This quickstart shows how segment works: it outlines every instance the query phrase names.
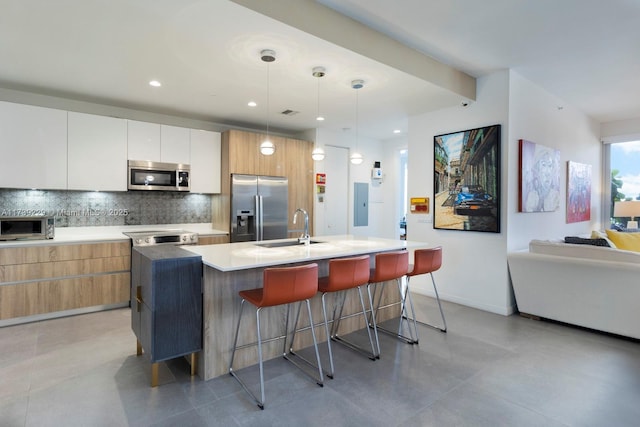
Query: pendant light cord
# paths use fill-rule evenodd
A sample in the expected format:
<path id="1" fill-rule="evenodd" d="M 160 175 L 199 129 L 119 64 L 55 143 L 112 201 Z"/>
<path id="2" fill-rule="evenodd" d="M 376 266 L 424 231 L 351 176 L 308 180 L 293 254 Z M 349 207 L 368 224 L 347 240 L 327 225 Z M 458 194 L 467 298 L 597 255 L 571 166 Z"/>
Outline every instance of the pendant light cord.
<path id="1" fill-rule="evenodd" d="M 266 118 L 266 128 L 267 140 L 269 140 L 269 118 L 270 96 L 270 65 L 268 61 L 267 63 L 267 87 Z"/>

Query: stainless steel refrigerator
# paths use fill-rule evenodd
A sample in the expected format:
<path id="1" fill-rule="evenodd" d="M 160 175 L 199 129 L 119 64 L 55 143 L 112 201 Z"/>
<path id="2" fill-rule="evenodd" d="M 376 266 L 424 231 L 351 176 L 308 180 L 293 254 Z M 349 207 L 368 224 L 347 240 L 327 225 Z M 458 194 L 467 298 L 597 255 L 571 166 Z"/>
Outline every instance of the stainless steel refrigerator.
<path id="1" fill-rule="evenodd" d="M 284 177 L 231 174 L 231 219 L 230 242 L 237 242 L 287 238 L 288 220 L 288 180 Z"/>

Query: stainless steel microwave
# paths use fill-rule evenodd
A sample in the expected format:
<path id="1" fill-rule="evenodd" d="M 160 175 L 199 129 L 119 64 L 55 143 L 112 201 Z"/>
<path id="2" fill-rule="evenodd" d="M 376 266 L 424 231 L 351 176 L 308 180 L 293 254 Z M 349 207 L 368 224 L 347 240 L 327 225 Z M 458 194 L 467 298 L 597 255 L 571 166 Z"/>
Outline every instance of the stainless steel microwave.
<path id="1" fill-rule="evenodd" d="M 185 164 L 166 163 L 160 162 L 128 160 L 128 190 L 149 190 L 172 191 L 190 191 L 190 166 Z"/>
<path id="2" fill-rule="evenodd" d="M 0 240 L 38 239 L 53 239 L 55 234 L 55 218 L 51 216 L 28 216 L 24 217 L 0 217 Z"/>

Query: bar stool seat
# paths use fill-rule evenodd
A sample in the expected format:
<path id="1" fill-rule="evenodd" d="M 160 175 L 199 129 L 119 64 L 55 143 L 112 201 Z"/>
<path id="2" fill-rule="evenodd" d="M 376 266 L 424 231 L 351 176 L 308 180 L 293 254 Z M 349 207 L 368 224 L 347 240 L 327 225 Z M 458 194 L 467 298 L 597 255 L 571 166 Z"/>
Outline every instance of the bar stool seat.
<path id="1" fill-rule="evenodd" d="M 417 322 L 437 329 L 438 329 L 446 333 L 447 329 L 446 322 L 444 314 L 435 281 L 432 273 L 439 270 L 442 264 L 442 247 L 438 246 L 439 247 L 424 249 L 419 249 L 414 251 L 414 263 L 409 266 L 409 271 L 407 274 L 407 287 L 410 278 L 418 275 L 427 274 L 431 276 L 432 283 L 442 320 L 443 323 L 442 327 L 423 322 Z M 416 321 L 414 315 L 413 317 L 414 322 Z M 413 305 L 411 308 L 413 313 Z"/>
<path id="2" fill-rule="evenodd" d="M 331 340 L 340 343 L 351 349 L 368 357 L 372 360 L 376 360 L 377 354 L 377 348 L 374 343 L 370 329 L 367 325 L 367 315 L 361 287 L 369 283 L 370 255 L 338 259 L 329 260 L 329 275 L 318 280 L 318 290 L 321 294 L 324 321 L 330 365 L 329 377 L 334 378 L 334 366 Z M 363 317 L 370 344 L 370 352 L 338 335 L 339 328 L 346 299 L 347 291 L 354 288 L 358 290 Z M 339 300 L 339 309 L 335 309 L 333 314 L 331 331 L 329 331 L 325 297 L 329 293 L 334 293 Z M 371 296 L 368 292 L 369 304 L 372 304 Z"/>
<path id="3" fill-rule="evenodd" d="M 238 296 L 242 297 L 229 369 L 229 373 L 238 381 L 243 388 L 254 400 L 260 408 L 264 409 L 265 396 L 264 389 L 264 375 L 262 351 L 262 339 L 260 329 L 260 312 L 264 308 L 287 304 L 287 313 L 285 323 L 285 330 L 283 352 L 283 357 L 292 363 L 304 373 L 314 379 L 319 386 L 323 386 L 323 376 L 309 299 L 317 294 L 318 284 L 318 265 L 314 263 L 305 265 L 292 267 L 266 268 L 263 272 L 263 287 L 240 291 Z M 255 396 L 244 383 L 233 369 L 233 365 L 237 344 L 243 309 L 245 300 L 256 307 L 256 325 L 260 380 L 260 400 Z M 289 356 L 295 356 L 293 349 L 293 337 L 299 318 L 302 301 L 306 303 L 317 361 L 317 365 L 310 364 L 318 370 L 318 378 L 314 378 Z M 298 310 L 294 324 L 289 353 L 287 350 L 290 304 L 299 302 Z"/>
<path id="4" fill-rule="evenodd" d="M 375 310 L 371 307 L 370 326 L 376 330 L 392 335 L 410 344 L 417 344 L 417 331 L 414 324 L 413 331 L 409 322 L 407 314 L 406 299 L 411 296 L 407 288 L 403 288 L 402 279 L 408 273 L 408 253 L 406 250 L 387 252 L 375 254 L 375 267 L 370 270 L 370 275 L 368 287 L 374 285 L 373 298 L 375 302 L 378 285 L 384 282 L 395 280 L 400 294 L 401 314 L 397 333 L 393 331 L 378 326 L 376 322 L 376 315 L 380 307 L 382 298 L 382 290 L 380 293 Z M 410 336 L 401 335 L 403 321 L 406 321 Z M 380 354 L 379 341 L 378 344 L 378 357 Z"/>

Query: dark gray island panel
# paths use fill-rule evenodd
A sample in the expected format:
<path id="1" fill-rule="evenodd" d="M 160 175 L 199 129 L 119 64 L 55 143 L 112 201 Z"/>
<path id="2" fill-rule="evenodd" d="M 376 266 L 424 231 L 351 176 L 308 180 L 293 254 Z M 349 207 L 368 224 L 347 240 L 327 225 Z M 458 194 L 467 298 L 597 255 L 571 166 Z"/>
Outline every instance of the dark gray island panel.
<path id="1" fill-rule="evenodd" d="M 152 386 L 157 380 L 157 362 L 199 352 L 202 348 L 202 257 L 173 245 L 132 248 L 132 273 L 131 290 L 132 328 L 138 340 L 138 355 L 144 350 L 144 354 L 154 365 L 152 371 Z"/>

